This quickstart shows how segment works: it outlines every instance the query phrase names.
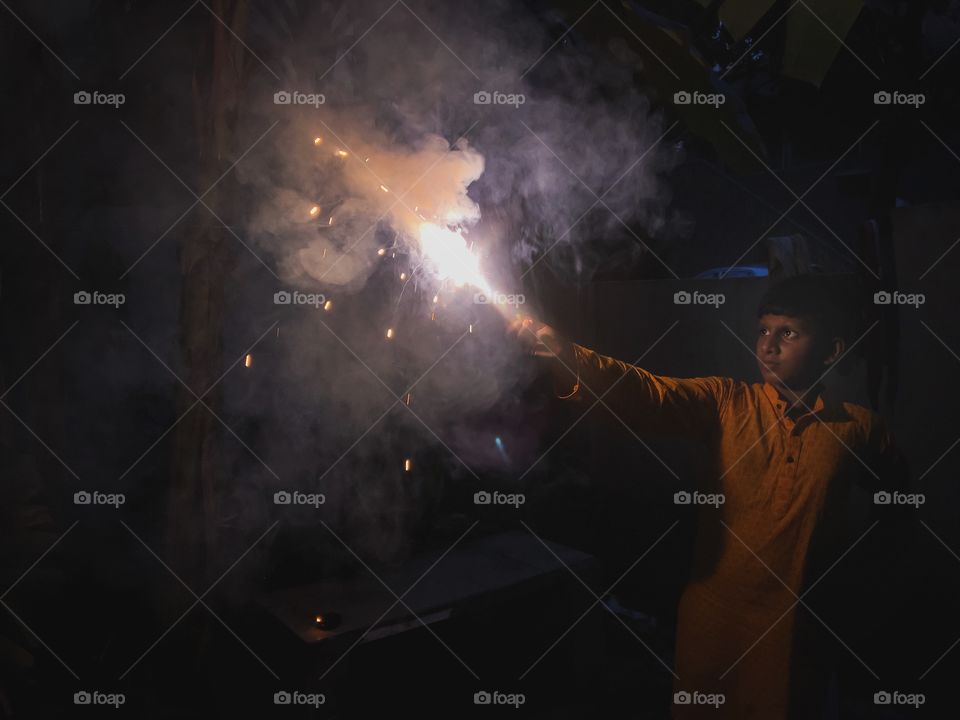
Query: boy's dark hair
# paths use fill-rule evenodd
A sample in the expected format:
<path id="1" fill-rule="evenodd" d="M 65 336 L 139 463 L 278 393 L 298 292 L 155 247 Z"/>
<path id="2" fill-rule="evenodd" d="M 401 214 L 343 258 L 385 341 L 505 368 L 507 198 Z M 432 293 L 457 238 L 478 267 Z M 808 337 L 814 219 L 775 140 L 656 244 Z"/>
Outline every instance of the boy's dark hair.
<path id="1" fill-rule="evenodd" d="M 803 318 L 812 320 L 824 339 L 840 336 L 849 341 L 850 325 L 852 318 L 849 291 L 845 288 L 840 279 L 822 275 L 803 274 L 786 278 L 769 288 L 762 297 L 758 306 L 757 317 L 769 314 Z"/>

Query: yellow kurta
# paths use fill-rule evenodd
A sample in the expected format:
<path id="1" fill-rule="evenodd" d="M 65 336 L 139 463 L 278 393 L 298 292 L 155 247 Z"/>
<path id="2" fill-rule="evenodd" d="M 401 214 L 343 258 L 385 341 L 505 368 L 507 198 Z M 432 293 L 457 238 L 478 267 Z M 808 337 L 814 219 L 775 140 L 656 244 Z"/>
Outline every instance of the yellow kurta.
<path id="1" fill-rule="evenodd" d="M 856 540 L 845 533 L 846 497 L 854 481 L 874 490 L 901 486 L 903 466 L 880 415 L 860 406 L 836 402 L 822 391 L 809 409 L 788 417 L 786 402 L 771 384 L 750 384 L 721 377 L 682 379 L 660 376 L 576 345 L 577 385 L 565 398 L 591 405 L 601 396 L 605 405 L 638 434 L 680 436 L 703 442 L 709 450 L 710 471 L 697 488 L 702 493 L 722 493 L 726 501 L 720 507 L 700 506 L 693 569 L 678 608 L 674 691 L 725 694 L 721 707 L 674 704 L 674 718 L 735 718 L 739 720 L 820 717 L 832 661 L 818 640 L 826 631 L 795 600 Z"/>

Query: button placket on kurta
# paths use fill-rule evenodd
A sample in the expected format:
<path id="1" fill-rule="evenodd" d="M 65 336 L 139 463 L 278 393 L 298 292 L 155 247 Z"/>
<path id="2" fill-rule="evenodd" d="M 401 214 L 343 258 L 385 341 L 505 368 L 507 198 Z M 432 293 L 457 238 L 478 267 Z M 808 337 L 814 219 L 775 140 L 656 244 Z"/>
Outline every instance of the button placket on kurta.
<path id="1" fill-rule="evenodd" d="M 803 445 L 803 431 L 816 418 L 812 412 L 805 413 L 795 421 L 785 414 L 785 403 L 779 400 L 775 405 L 779 429 L 782 435 L 783 456 L 775 471 L 772 498 L 772 509 L 775 517 L 783 517 L 803 491 L 797 484 L 798 473 Z"/>

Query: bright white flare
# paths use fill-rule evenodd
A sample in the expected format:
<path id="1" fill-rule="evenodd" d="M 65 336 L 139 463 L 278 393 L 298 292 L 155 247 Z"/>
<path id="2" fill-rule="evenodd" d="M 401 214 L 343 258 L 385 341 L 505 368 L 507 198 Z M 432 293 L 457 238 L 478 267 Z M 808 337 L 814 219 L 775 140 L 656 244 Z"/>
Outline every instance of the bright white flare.
<path id="1" fill-rule="evenodd" d="M 419 227 L 419 237 L 420 249 L 441 280 L 449 279 L 457 286 L 468 284 L 488 294 L 492 292 L 479 267 L 479 259 L 469 250 L 466 240 L 460 232 L 432 223 L 422 223 Z"/>

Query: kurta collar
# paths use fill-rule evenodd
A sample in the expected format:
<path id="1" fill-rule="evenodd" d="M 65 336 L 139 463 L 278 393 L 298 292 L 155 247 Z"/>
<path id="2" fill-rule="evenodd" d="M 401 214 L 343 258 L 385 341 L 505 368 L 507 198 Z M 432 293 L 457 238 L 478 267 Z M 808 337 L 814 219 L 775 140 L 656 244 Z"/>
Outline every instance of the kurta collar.
<path id="1" fill-rule="evenodd" d="M 807 403 L 809 409 L 800 407 L 804 411 L 795 417 L 798 420 L 808 415 L 822 417 L 836 408 L 837 404 L 832 395 L 823 384 L 818 384 L 814 390 L 816 394 L 813 404 Z M 785 417 L 788 406 L 788 402 L 773 385 L 768 382 L 764 382 L 762 387 L 763 391 L 780 417 Z"/>

